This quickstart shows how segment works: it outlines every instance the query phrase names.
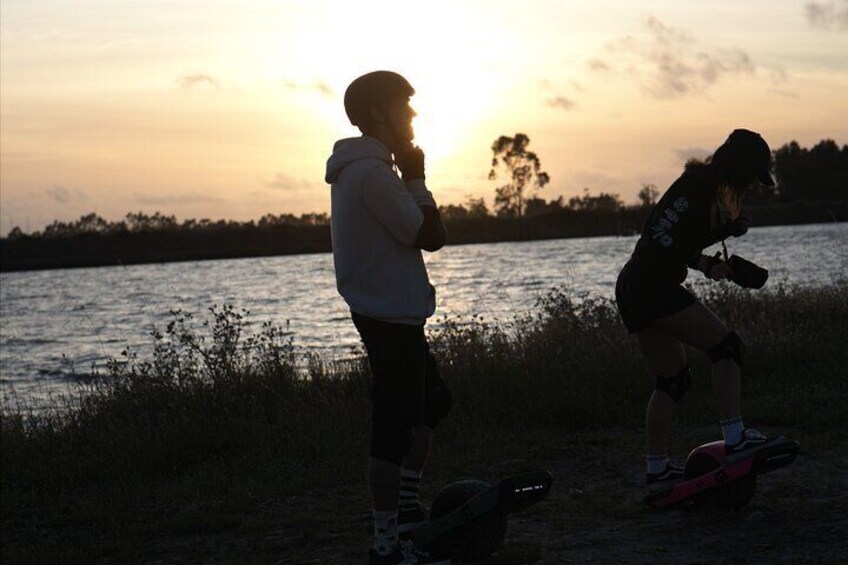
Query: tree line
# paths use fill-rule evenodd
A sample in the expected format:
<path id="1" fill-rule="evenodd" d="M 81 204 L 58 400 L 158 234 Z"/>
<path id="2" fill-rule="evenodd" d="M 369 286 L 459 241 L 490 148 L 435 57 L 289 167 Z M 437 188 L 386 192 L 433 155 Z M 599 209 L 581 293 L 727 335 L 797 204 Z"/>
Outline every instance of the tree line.
<path id="1" fill-rule="evenodd" d="M 187 219 L 179 223 L 174 215 L 167 216 L 157 212 L 151 215 L 140 212 L 130 212 L 121 221 L 109 222 L 93 212 L 82 216 L 78 220 L 69 222 L 54 221 L 41 232 L 36 231 L 32 234 L 26 234 L 18 227 L 13 228 L 6 238 L 12 240 L 19 239 L 23 237 L 52 238 L 70 237 L 80 235 L 138 234 L 148 232 L 167 232 L 184 231 L 188 232 L 211 231 L 236 231 L 247 228 L 267 229 L 282 226 L 303 227 L 329 225 L 329 216 L 325 213 L 307 213 L 297 216 L 290 214 L 266 214 L 257 221 L 240 222 L 233 220 Z"/>
<path id="2" fill-rule="evenodd" d="M 110 222 L 92 212 L 70 222 L 53 221 L 40 232 L 26 234 L 17 226 L 4 238 L 0 238 L 0 270 L 105 265 L 276 255 L 290 253 L 323 252 L 331 250 L 329 217 L 327 213 L 267 214 L 257 221 L 189 219 L 180 222 L 171 214 L 130 212 L 121 221 Z M 579 196 L 546 200 L 536 194 L 550 182 L 538 155 L 529 150 L 530 138 L 519 132 L 513 136 L 501 136 L 492 144 L 492 163 L 488 178 L 501 183 L 495 189 L 492 211 L 482 197 L 468 197 L 464 203 L 439 206 L 453 244 L 603 235 L 637 234 L 646 215 L 661 193 L 655 185 L 643 184 L 638 194 L 638 204 L 626 205 L 617 194 L 603 191 L 596 194 L 586 187 Z M 823 140 L 808 150 L 793 140 L 774 151 L 774 172 L 778 187 L 756 187 L 746 197 L 746 205 L 754 208 L 757 225 L 785 224 L 848 220 L 848 145 L 838 146 L 834 140 Z"/>

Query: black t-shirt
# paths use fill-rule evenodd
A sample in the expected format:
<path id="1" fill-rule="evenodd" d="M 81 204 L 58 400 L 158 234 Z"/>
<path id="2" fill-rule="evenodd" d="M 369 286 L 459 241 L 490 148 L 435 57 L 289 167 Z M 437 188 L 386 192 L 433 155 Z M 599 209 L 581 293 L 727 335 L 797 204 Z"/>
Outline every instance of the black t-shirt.
<path id="1" fill-rule="evenodd" d="M 695 166 L 685 171 L 671 186 L 657 203 L 646 220 L 632 257 L 636 275 L 648 282 L 679 284 L 685 280 L 688 266 L 694 266 L 703 249 L 719 240 L 711 234 L 713 222 L 712 217 L 715 210 L 715 181 L 713 172 L 707 166 L 699 167 Z"/>

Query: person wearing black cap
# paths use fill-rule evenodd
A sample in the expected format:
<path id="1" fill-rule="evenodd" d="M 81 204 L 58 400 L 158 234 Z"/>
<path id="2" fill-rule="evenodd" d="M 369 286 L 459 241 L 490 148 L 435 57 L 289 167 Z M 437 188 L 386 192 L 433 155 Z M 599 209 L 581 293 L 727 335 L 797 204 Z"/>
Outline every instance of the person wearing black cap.
<path id="1" fill-rule="evenodd" d="M 619 313 L 628 331 L 635 334 L 649 368 L 656 377 L 656 386 L 647 407 L 647 487 L 650 492 L 663 491 L 682 479 L 683 470 L 668 461 L 668 446 L 672 416 L 677 404 L 690 385 L 691 377 L 683 344 L 705 351 L 712 363 L 711 378 L 721 413 L 721 426 L 727 453 L 737 453 L 766 442 L 768 438 L 752 428 L 745 428 L 741 417 L 740 386 L 744 345 L 740 337 L 682 286 L 689 268 L 700 271 L 711 280 L 731 279 L 734 275 L 731 265 L 718 258 L 702 254 L 705 248 L 729 237 L 740 237 L 747 232 L 751 219 L 741 211 L 741 197 L 753 183 L 775 186 L 770 171 L 771 151 L 759 133 L 737 128 L 706 163 L 691 162 L 654 207 L 646 220 L 632 255 L 618 276 L 615 294 Z M 720 222 L 720 206 L 724 208 L 729 218 Z"/>
<path id="2" fill-rule="evenodd" d="M 347 88 L 343 103 L 349 120 L 364 135 L 337 141 L 327 164 L 325 181 L 331 184 L 331 234 L 337 288 L 351 310 L 351 316 L 365 346 L 372 372 L 370 469 L 369 474 L 374 516 L 374 543 L 368 556 L 372 565 L 407 563 L 450 563 L 433 559 L 400 537 L 428 521 L 427 509 L 418 500 L 419 485 L 433 430 L 451 408 L 451 395 L 440 376 L 423 331 L 425 322 L 435 311 L 435 288 L 430 284 L 421 251 L 438 251 L 446 242 L 446 233 L 432 194 L 425 185 L 425 153 L 411 143 L 414 138 L 412 119 L 416 114 L 409 102 L 415 90 L 403 76 L 389 71 L 375 71 L 356 78 Z"/>

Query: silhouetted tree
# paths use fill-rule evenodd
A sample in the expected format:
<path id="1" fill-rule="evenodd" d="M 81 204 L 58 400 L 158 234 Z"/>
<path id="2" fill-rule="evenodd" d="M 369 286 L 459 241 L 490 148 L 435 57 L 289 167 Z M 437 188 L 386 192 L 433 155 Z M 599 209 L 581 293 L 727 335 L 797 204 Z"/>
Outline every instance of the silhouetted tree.
<path id="1" fill-rule="evenodd" d="M 563 203 L 563 197 L 561 196 L 556 199 L 548 202 L 541 198 L 535 197 L 527 199 L 525 203 L 525 215 L 529 217 L 561 210 L 565 207 Z"/>
<path id="2" fill-rule="evenodd" d="M 49 238 L 58 237 L 66 237 L 72 235 L 72 225 L 55 220 L 52 223 L 46 226 L 43 232 L 43 237 Z"/>
<path id="3" fill-rule="evenodd" d="M 455 205 L 452 204 L 448 205 L 443 205 L 439 206 L 439 211 L 443 220 L 446 221 L 454 221 L 467 219 L 469 215 L 468 210 L 461 205 Z"/>
<path id="4" fill-rule="evenodd" d="M 301 215 L 301 223 L 308 225 L 325 225 L 329 224 L 329 216 L 325 213 L 306 213 Z"/>
<path id="5" fill-rule="evenodd" d="M 467 208 L 469 217 L 476 218 L 486 217 L 489 216 L 489 211 L 482 197 L 474 198 L 468 195 L 465 206 Z"/>
<path id="6" fill-rule="evenodd" d="M 97 214 L 92 212 L 86 215 L 80 217 L 80 218 L 73 227 L 73 230 L 77 233 L 104 233 L 109 231 L 109 223 Z"/>
<path id="7" fill-rule="evenodd" d="M 165 216 L 157 211 L 152 217 L 140 211 L 136 213 L 131 212 L 126 215 L 126 225 L 128 230 L 132 232 L 140 232 L 173 229 L 177 229 L 178 225 L 175 216 Z"/>
<path id="8" fill-rule="evenodd" d="M 640 205 L 644 208 L 652 207 L 657 202 L 659 195 L 659 191 L 656 185 L 652 184 L 644 184 L 638 194 Z"/>
<path id="9" fill-rule="evenodd" d="M 778 199 L 785 202 L 794 202 L 800 200 L 843 200 L 848 197 L 848 144 L 840 148 L 835 141 L 827 139 L 821 141 L 810 149 L 801 148 L 798 143 L 793 141 L 781 147 L 774 152 L 775 172 L 778 182 Z"/>
<path id="10" fill-rule="evenodd" d="M 615 212 L 624 206 L 617 193 L 615 194 L 602 192 L 597 196 L 592 196 L 588 188 L 584 188 L 583 196 L 569 198 L 568 207 L 574 210 L 580 211 L 597 212 Z"/>
<path id="11" fill-rule="evenodd" d="M 508 179 L 508 183 L 496 188 L 495 209 L 498 216 L 505 217 L 521 217 L 525 211 L 525 200 L 530 197 L 535 190 L 544 187 L 550 180 L 547 172 L 542 172 L 539 158 L 536 154 L 527 150 L 530 141 L 528 135 L 518 132 L 514 137 L 500 136 L 492 145 L 493 156 L 489 179 L 494 180 L 498 178 L 498 169 L 504 169 L 502 175 Z"/>

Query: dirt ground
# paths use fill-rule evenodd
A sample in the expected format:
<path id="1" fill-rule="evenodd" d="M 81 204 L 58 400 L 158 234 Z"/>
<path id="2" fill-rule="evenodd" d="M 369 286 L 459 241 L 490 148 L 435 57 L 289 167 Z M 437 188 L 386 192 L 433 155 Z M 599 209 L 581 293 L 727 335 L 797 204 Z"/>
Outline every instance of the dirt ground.
<path id="1" fill-rule="evenodd" d="M 843 429 L 825 437 L 808 437 L 797 430 L 779 430 L 801 442 L 801 451 L 793 464 L 759 477 L 754 501 L 736 513 L 708 512 L 689 507 L 662 511 L 652 510 L 643 503 L 642 436 L 638 429 L 583 435 L 576 441 L 563 436 L 519 459 L 485 462 L 461 471 L 441 469 L 435 455 L 423 491 L 424 501 L 431 500 L 441 484 L 460 478 L 482 478 L 492 481 L 533 467 L 549 470 L 556 478 L 548 499 L 510 518 L 505 545 L 490 558 L 476 564 L 505 565 L 611 563 L 644 564 L 782 564 L 787 563 L 848 564 L 848 436 Z M 212 530 L 175 536 L 173 532 L 146 543 L 146 563 L 220 563 L 349 564 L 365 563 L 371 528 L 367 489 L 364 484 L 322 490 L 280 500 L 257 501 L 249 515 L 229 519 Z M 676 442 L 681 446 L 701 444 L 713 430 L 692 430 Z"/>

